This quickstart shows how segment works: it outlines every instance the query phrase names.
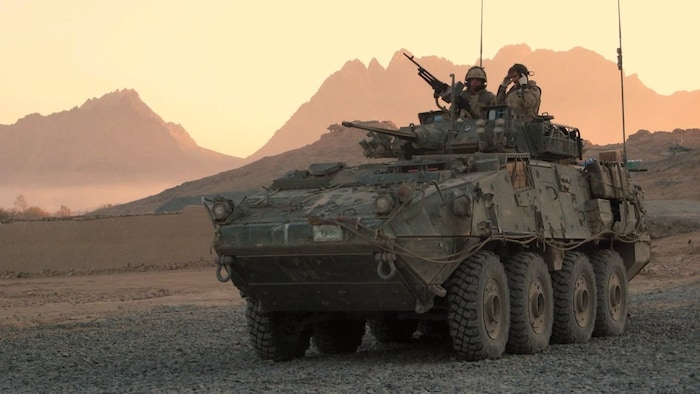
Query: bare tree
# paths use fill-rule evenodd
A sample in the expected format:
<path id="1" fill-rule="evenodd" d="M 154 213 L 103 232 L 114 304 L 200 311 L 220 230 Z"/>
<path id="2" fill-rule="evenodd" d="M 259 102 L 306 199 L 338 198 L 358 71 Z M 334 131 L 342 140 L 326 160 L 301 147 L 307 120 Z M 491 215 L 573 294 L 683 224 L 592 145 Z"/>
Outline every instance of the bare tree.
<path id="1" fill-rule="evenodd" d="M 67 217 L 72 216 L 72 213 L 71 209 L 64 205 L 61 205 L 60 209 L 55 213 L 55 216 L 58 217 Z"/>
<path id="2" fill-rule="evenodd" d="M 21 195 L 18 195 L 14 203 L 14 210 L 18 213 L 24 212 L 28 208 L 28 204 L 24 195 L 20 194 Z"/>

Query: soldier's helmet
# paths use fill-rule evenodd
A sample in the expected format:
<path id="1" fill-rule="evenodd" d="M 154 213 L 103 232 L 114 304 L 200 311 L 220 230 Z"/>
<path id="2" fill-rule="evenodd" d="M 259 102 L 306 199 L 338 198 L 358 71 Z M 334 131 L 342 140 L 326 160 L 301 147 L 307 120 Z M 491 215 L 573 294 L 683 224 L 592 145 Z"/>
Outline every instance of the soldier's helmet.
<path id="1" fill-rule="evenodd" d="M 485 82 L 487 82 L 487 77 L 485 72 L 483 68 L 478 66 L 473 66 L 468 70 L 466 75 L 465 77 L 465 81 L 467 81 L 471 79 L 480 79 L 484 81 Z"/>

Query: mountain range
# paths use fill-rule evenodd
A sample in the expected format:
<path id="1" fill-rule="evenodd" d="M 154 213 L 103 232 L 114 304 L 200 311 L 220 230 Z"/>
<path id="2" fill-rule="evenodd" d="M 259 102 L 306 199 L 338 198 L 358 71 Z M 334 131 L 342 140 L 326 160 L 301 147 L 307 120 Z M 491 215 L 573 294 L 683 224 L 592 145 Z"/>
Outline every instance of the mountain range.
<path id="1" fill-rule="evenodd" d="M 374 59 L 366 66 L 359 60 L 348 61 L 341 69 L 327 78 L 314 96 L 300 107 L 263 147 L 247 158 L 248 162 L 303 146 L 317 140 L 329 124 L 338 123 L 342 120 L 389 120 L 400 126 L 417 122 L 417 113 L 437 108 L 432 96 L 432 90 L 417 74 L 417 67 L 405 58 L 403 53 L 412 54 L 406 50 L 398 50 L 385 69 Z M 598 144 L 622 143 L 622 126 L 620 84 L 620 73 L 616 65 L 595 52 L 579 47 L 564 52 L 541 49 L 533 50 L 523 44 L 503 47 L 492 59 L 483 59 L 483 65 L 488 77 L 488 89 L 495 93 L 508 68 L 515 63 L 523 63 L 534 73 L 532 77 L 543 90 L 540 110 L 554 116 L 556 122 L 578 127 L 584 138 Z M 700 126 L 700 91 L 678 92 L 667 96 L 658 94 L 643 84 L 637 74 L 624 77 L 625 101 L 625 127 L 628 136 L 641 129 L 653 131 L 693 128 Z M 426 69 L 444 82 L 450 82 L 450 74 L 455 74 L 456 80 L 461 80 L 472 65 L 456 65 L 443 58 L 429 56 L 415 59 Z"/>
<path id="2" fill-rule="evenodd" d="M 416 67 L 403 56 L 405 49 L 396 52 L 386 69 L 374 59 L 366 66 L 358 60 L 350 60 L 338 71 L 328 77 L 308 102 L 304 103 L 264 146 L 247 158 L 232 157 L 199 147 L 181 125 L 164 121 L 141 100 L 135 90 L 123 89 L 87 100 L 82 106 L 49 115 L 29 114 L 11 125 L 0 125 L 0 208 L 20 194 L 25 195 L 29 204 L 56 209 L 60 204 L 84 209 L 139 199 L 146 195 L 161 196 L 165 193 L 207 184 L 193 181 L 211 179 L 212 173 L 231 178 L 231 184 L 224 185 L 211 181 L 200 193 L 236 190 L 262 186 L 288 169 L 305 166 L 309 161 L 326 161 L 326 153 L 333 160 L 351 153 L 322 146 L 298 153 L 298 162 L 287 158 L 277 163 L 275 156 L 285 152 L 291 153 L 324 137 L 338 139 L 338 133 L 326 133 L 343 120 L 363 120 L 390 121 L 392 126 L 417 122 L 416 113 L 436 108 L 431 89 L 417 75 Z M 526 64 L 543 90 L 541 111 L 554 115 L 556 122 L 579 127 L 584 138 L 597 144 L 608 144 L 621 141 L 620 78 L 616 65 L 594 52 L 581 48 L 560 52 L 539 49 L 533 51 L 524 44 L 502 48 L 493 59 L 485 59 L 483 65 L 489 75 L 490 89 L 495 91 L 507 69 L 514 61 Z M 627 136 L 641 129 L 656 131 L 699 127 L 700 91 L 678 92 L 668 96 L 660 95 L 642 84 L 635 74 L 624 78 Z M 451 73 L 459 80 L 471 65 L 456 65 L 443 58 L 430 56 L 415 59 L 434 75 L 449 83 Z M 351 130 L 342 144 L 356 145 L 362 134 Z M 270 167 L 277 169 L 265 176 L 253 169 Z M 362 160 L 361 156 L 354 156 L 347 161 Z M 228 171 L 255 162 L 234 172 Z"/>

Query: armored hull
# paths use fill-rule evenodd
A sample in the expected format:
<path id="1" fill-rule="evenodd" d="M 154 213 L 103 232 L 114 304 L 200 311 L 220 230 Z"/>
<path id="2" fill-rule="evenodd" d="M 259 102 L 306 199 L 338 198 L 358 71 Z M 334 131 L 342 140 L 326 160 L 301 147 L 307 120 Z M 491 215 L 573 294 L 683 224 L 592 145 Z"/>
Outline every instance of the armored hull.
<path id="1" fill-rule="evenodd" d="M 278 179 L 265 191 L 237 203 L 223 198 L 205 202 L 214 223 L 219 280 L 232 282 L 248 301 L 248 320 L 252 343 L 262 358 L 280 360 L 303 356 L 311 340 L 324 353 L 352 352 L 360 344 L 366 323 L 380 342 L 406 341 L 420 334 L 448 333 L 459 356 L 470 361 L 498 357 L 505 351 L 534 354 L 553 342 L 585 342 L 593 335 L 621 334 L 626 326 L 627 284 L 650 259 L 650 246 L 645 224 L 641 189 L 633 184 L 623 163 L 616 161 L 579 162 L 582 144 L 577 129 L 552 123 L 549 117 L 527 125 L 507 120 L 507 108 L 493 108 L 486 120 L 451 120 L 437 112 L 420 114 L 421 123 L 394 131 L 349 123 L 345 125 L 371 131 L 362 143 L 367 156 L 393 158 L 384 163 L 348 167 L 341 163 L 316 163 Z"/>

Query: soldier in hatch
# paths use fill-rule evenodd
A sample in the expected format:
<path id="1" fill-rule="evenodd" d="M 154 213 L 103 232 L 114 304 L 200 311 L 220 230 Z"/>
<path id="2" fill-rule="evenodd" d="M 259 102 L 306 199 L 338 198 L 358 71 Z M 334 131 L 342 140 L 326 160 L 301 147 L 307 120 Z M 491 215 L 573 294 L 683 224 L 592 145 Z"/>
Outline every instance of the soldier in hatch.
<path id="1" fill-rule="evenodd" d="M 482 107 L 495 104 L 495 95 L 486 89 L 487 82 L 487 78 L 484 68 L 477 66 L 473 66 L 467 72 L 465 78 L 466 88 L 458 95 L 456 99 L 460 117 L 478 119 L 482 117 Z M 443 100 L 449 103 L 450 99 L 449 89 L 440 95 Z"/>
<path id="2" fill-rule="evenodd" d="M 507 74 L 503 81 L 499 87 L 495 100 L 496 104 L 507 104 L 511 109 L 511 113 L 515 119 L 526 121 L 531 121 L 537 117 L 541 100 L 541 89 L 537 86 L 535 81 L 527 79 L 530 73 L 524 65 L 516 63 L 509 69 Z M 515 84 L 508 91 L 507 88 L 511 83 Z"/>

